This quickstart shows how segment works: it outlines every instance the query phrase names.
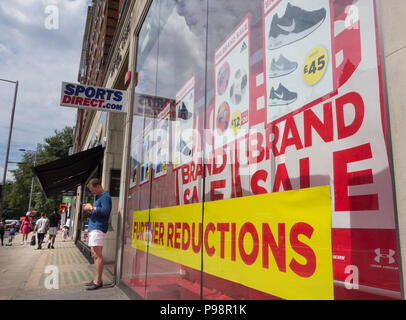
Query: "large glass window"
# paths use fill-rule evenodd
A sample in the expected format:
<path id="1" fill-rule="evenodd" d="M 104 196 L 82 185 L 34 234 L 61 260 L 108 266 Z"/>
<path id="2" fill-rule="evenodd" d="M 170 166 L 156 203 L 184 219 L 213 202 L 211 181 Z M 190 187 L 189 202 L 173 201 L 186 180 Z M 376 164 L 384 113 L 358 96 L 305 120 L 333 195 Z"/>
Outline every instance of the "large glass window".
<path id="1" fill-rule="evenodd" d="M 399 267 L 392 186 L 389 164 L 378 33 L 375 1 L 295 0 L 212 1 L 202 0 L 153 0 L 138 37 L 136 71 L 138 75 L 132 132 L 130 186 L 126 216 L 122 279 L 144 299 L 400 299 Z"/>

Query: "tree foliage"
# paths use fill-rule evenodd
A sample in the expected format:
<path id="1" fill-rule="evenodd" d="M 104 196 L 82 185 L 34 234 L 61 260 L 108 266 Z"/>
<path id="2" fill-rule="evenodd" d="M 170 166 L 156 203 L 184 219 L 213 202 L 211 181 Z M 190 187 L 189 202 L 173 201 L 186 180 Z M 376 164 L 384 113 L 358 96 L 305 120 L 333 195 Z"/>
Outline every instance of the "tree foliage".
<path id="1" fill-rule="evenodd" d="M 30 151 L 25 152 L 21 160 L 16 169 L 12 171 L 14 177 L 14 181 L 7 181 L 3 195 L 3 213 L 7 219 L 14 219 L 25 215 L 28 209 L 32 180 L 32 169 L 35 161 L 37 166 L 43 164 L 68 156 L 69 149 L 73 143 L 73 127 L 65 127 L 60 131 L 56 130 L 54 135 L 44 139 L 45 143 L 37 145 L 37 153 Z M 34 178 L 32 195 L 31 208 L 40 212 L 45 212 L 49 213 L 61 203 L 62 197 L 61 195 L 46 198 L 36 180 Z"/>

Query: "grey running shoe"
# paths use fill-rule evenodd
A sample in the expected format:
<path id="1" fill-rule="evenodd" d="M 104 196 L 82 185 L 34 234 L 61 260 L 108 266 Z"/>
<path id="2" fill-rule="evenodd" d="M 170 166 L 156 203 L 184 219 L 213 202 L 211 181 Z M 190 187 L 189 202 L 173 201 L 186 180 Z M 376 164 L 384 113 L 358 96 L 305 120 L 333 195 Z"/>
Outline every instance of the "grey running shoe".
<path id="1" fill-rule="evenodd" d="M 307 11 L 288 3 L 284 16 L 279 18 L 278 14 L 274 14 L 271 24 L 269 35 L 269 41 L 268 50 L 274 50 L 304 38 L 317 29 L 325 20 L 327 11 L 323 8 L 312 11 Z"/>
<path id="2" fill-rule="evenodd" d="M 270 68 L 270 78 L 274 78 L 283 76 L 289 74 L 293 72 L 297 69 L 299 63 L 290 61 L 287 59 L 281 54 L 278 60 L 272 59 L 271 65 Z"/>
<path id="3" fill-rule="evenodd" d="M 273 86 L 272 88 L 269 97 L 268 106 L 276 106 L 287 105 L 297 100 L 297 93 L 292 92 L 287 89 L 280 83 L 278 89 L 275 90 Z"/>

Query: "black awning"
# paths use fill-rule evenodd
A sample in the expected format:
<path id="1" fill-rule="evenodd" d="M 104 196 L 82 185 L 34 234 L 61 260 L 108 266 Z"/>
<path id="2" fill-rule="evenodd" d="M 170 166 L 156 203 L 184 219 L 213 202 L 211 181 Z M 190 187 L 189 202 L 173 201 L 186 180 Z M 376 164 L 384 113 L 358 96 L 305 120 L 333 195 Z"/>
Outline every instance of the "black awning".
<path id="1" fill-rule="evenodd" d="M 59 194 L 61 192 L 71 190 L 87 180 L 102 159 L 104 154 L 104 149 L 101 145 L 100 146 L 63 158 L 38 166 L 32 168 L 32 171 L 40 184 L 43 191 L 47 197 L 53 195 Z"/>

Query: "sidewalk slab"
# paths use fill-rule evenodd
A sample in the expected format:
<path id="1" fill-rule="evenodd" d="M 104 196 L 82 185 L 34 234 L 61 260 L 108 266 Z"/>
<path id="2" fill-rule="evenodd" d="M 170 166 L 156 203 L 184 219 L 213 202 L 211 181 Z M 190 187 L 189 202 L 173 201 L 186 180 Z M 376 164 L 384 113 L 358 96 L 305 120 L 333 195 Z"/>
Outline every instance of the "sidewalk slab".
<path id="1" fill-rule="evenodd" d="M 18 234 L 15 238 L 11 247 L 6 246 L 0 247 L 0 300 L 129 300 L 128 296 L 121 290 L 117 287 L 110 287 L 102 288 L 92 291 L 85 290 L 84 284 L 92 280 L 95 274 L 94 265 L 91 265 L 72 241 L 63 242 L 60 235 L 57 236 L 55 243 L 55 249 L 47 249 L 47 244 L 43 244 L 43 249 L 39 250 L 35 250 L 36 246 L 24 245 L 20 245 L 22 235 Z M 114 278 L 105 265 L 102 279 L 105 284 L 112 283 Z"/>

